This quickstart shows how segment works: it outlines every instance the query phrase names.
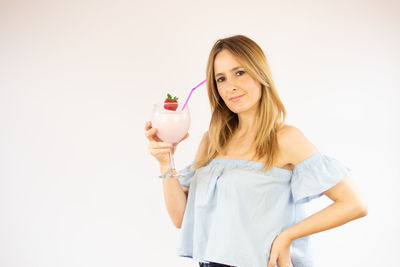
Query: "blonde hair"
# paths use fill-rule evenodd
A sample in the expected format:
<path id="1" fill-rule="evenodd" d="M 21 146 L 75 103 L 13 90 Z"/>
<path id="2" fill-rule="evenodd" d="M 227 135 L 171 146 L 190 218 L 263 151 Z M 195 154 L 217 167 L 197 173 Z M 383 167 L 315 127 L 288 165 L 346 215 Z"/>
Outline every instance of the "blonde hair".
<path id="1" fill-rule="evenodd" d="M 214 74 L 214 63 L 216 55 L 220 52 L 225 49 L 234 55 L 236 60 L 243 66 L 251 76 L 261 84 L 261 96 L 258 107 L 258 116 L 256 117 L 255 130 L 257 134 L 248 152 L 255 151 L 253 158 L 262 159 L 264 163 L 263 171 L 268 171 L 275 163 L 278 152 L 277 131 L 284 125 L 286 117 L 286 111 L 280 99 L 274 84 L 267 60 L 261 48 L 252 40 L 242 35 L 237 35 L 226 38 L 217 40 L 212 48 L 208 59 L 206 72 L 208 93 L 211 109 L 211 119 L 208 132 L 208 148 L 193 165 L 196 170 L 209 162 L 219 154 L 230 139 L 238 126 L 238 116 L 227 107 L 218 92 Z"/>

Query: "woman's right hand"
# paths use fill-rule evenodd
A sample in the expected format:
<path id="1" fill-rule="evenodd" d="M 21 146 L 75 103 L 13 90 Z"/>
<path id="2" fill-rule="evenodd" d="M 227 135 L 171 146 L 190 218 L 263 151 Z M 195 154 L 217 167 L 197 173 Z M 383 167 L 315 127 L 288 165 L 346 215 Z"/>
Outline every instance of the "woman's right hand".
<path id="1" fill-rule="evenodd" d="M 169 153 L 174 147 L 172 143 L 163 142 L 157 135 L 157 129 L 152 127 L 151 121 L 147 121 L 145 124 L 145 131 L 146 129 L 145 135 L 148 139 L 149 141 L 148 148 L 152 156 L 154 156 L 158 162 L 162 165 L 168 165 L 169 163 Z M 175 151 L 176 149 L 176 145 L 178 144 L 189 136 L 189 133 L 185 133 L 187 134 L 176 144 L 175 145 Z"/>

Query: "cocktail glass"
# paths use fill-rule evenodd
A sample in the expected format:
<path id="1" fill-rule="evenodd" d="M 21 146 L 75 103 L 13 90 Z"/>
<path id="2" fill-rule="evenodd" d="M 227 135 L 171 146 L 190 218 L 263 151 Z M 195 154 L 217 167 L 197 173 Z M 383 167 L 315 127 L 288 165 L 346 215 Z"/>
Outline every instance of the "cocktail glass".
<path id="1" fill-rule="evenodd" d="M 190 127 L 190 115 L 189 108 L 187 105 L 183 111 L 181 104 L 177 104 L 177 108 L 175 111 L 169 110 L 164 108 L 164 103 L 160 102 L 153 105 L 152 115 L 151 119 L 152 127 L 157 128 L 158 132 L 157 133 L 158 137 L 164 142 L 172 143 L 173 145 L 170 151 L 169 160 L 169 166 L 168 170 L 165 174 L 158 176 L 161 178 L 179 178 L 184 176 L 175 169 L 174 158 L 174 153 L 176 146 L 186 134 Z"/>

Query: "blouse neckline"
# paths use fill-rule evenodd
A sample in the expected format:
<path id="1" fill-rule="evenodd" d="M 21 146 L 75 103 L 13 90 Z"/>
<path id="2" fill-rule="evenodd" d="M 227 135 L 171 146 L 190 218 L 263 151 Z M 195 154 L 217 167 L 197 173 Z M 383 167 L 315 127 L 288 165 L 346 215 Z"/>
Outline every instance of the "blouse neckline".
<path id="1" fill-rule="evenodd" d="M 260 169 L 264 166 L 264 162 L 250 160 L 238 159 L 224 158 L 216 157 L 218 158 L 213 158 L 211 161 L 223 163 L 227 163 L 231 162 L 239 164 L 253 165 L 252 166 L 258 169 Z M 289 170 L 282 168 L 274 166 L 273 165 L 269 171 L 274 170 L 283 174 L 286 174 L 291 175 L 293 172 L 293 170 Z"/>

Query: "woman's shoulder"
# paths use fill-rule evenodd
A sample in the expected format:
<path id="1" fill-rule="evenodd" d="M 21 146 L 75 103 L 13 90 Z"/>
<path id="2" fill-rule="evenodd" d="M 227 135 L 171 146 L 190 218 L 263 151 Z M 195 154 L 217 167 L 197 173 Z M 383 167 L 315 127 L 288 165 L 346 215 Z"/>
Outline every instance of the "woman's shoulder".
<path id="1" fill-rule="evenodd" d="M 293 125 L 285 125 L 277 132 L 277 137 L 280 151 L 286 162 L 290 163 L 292 165 L 296 165 L 312 155 L 318 151 L 317 147 L 306 137 L 300 129 Z"/>
<path id="2" fill-rule="evenodd" d="M 209 135 L 207 130 L 203 135 L 199 145 L 197 151 L 195 158 L 195 161 L 198 161 L 207 150 L 209 142 Z"/>
<path id="3" fill-rule="evenodd" d="M 199 146 L 204 147 L 208 145 L 209 141 L 209 134 L 208 130 L 205 132 L 204 132 L 201 140 Z"/>
<path id="4" fill-rule="evenodd" d="M 288 141 L 290 140 L 288 139 L 295 137 L 295 138 L 299 138 L 303 134 L 300 129 L 293 125 L 284 124 L 277 132 L 277 135 L 279 139 L 281 142 Z"/>

